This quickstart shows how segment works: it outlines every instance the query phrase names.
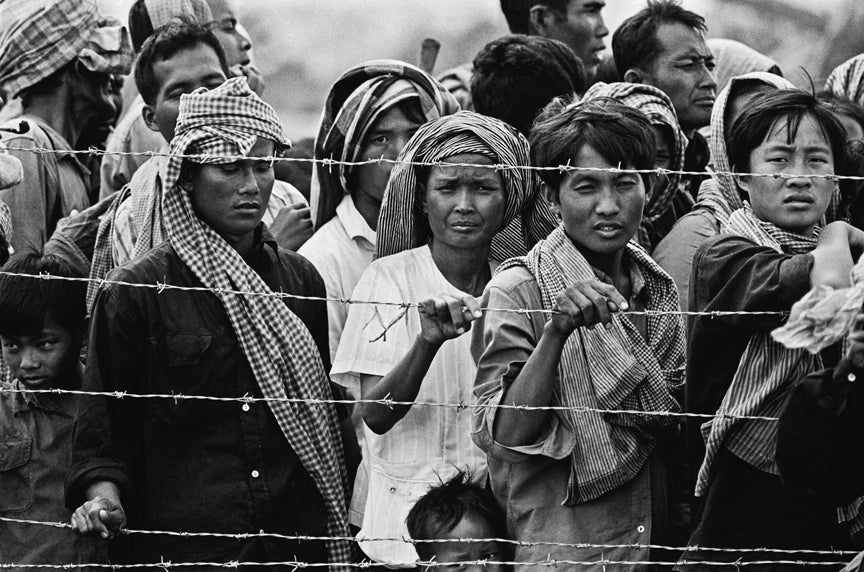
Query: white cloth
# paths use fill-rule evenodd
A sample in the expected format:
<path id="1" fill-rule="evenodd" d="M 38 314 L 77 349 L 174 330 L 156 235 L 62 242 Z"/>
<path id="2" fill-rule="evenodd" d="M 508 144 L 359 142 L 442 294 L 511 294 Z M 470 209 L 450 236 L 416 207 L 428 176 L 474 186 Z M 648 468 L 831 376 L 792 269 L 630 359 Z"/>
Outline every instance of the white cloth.
<path id="1" fill-rule="evenodd" d="M 376 232 L 372 230 L 356 207 L 350 195 L 346 195 L 336 209 L 336 216 L 322 226 L 297 252 L 314 265 L 324 280 L 328 297 L 344 299 L 350 298 L 361 277 L 373 260 L 376 241 Z M 328 302 L 329 343 L 331 362 L 335 357 L 336 352 L 348 314 L 349 305 L 339 302 Z"/>
<path id="2" fill-rule="evenodd" d="M 366 496 L 363 524 L 358 537 L 391 538 L 408 537 L 405 520 L 412 505 L 432 487 L 450 478 L 459 470 L 468 470 L 474 482 L 482 484 L 486 478 L 486 457 L 471 439 L 471 408 L 416 406 L 385 435 L 378 435 L 365 427 L 364 462 L 369 476 L 367 496 L 355 486 L 354 496 Z M 382 322 L 388 324 L 403 311 L 398 306 L 350 305 L 347 321 L 331 372 L 333 382 L 360 394 L 360 375 L 384 376 L 403 358 L 421 329 L 417 309 L 409 309 L 404 319 L 399 319 L 381 340 L 369 343 L 383 331 L 375 314 L 376 308 Z M 417 302 L 430 295 L 445 293 L 456 296 L 466 295 L 449 283 L 435 265 L 427 245 L 376 260 L 364 274 L 352 295 L 354 299 Z M 416 401 L 442 403 L 473 403 L 472 391 L 476 368 L 470 352 L 470 334 L 444 343 L 431 364 Z M 369 557 L 380 563 L 414 562 L 418 557 L 412 545 L 399 542 L 361 542 L 360 546 Z"/>

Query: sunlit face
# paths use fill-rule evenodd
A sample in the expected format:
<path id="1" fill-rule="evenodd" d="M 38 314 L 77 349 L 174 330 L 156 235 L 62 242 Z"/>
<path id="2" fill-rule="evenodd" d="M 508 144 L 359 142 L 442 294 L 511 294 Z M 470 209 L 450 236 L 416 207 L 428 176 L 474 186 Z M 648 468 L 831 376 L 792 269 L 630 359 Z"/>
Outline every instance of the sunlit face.
<path id="1" fill-rule="evenodd" d="M 232 245 L 237 243 L 255 231 L 261 221 L 270 198 L 274 181 L 274 173 L 272 163 L 268 161 L 256 161 L 249 158 L 235 162 L 222 164 L 202 164 L 193 172 L 191 198 L 193 207 L 198 217 Z M 252 158 L 272 156 L 274 151 L 274 142 L 260 137 L 247 156 Z"/>
<path id="2" fill-rule="evenodd" d="M 453 248 L 487 248 L 495 234 L 501 230 L 506 204 L 506 195 L 501 175 L 493 169 L 471 165 L 494 165 L 492 160 L 480 154 L 459 154 L 443 160 L 442 165 L 431 168 L 425 186 L 425 205 L 431 232 L 436 243 L 445 244 Z M 457 162 L 466 166 L 456 166 Z"/>
<path id="3" fill-rule="evenodd" d="M 754 173 L 802 175 L 791 178 L 756 177 L 744 176 L 738 177 L 738 184 L 748 195 L 754 214 L 760 219 L 772 223 L 785 230 L 808 236 L 827 210 L 834 188 L 834 182 L 827 178 L 815 178 L 807 175 L 834 175 L 834 160 L 831 145 L 817 121 L 811 116 L 804 116 L 792 141 L 787 140 L 787 121 L 783 118 L 773 126 L 765 140 L 750 153 L 750 171 Z"/>
<path id="4" fill-rule="evenodd" d="M 491 539 L 499 536 L 489 522 L 468 511 L 452 530 L 439 536 L 439 540 L 452 540 L 452 542 L 430 543 L 429 548 L 434 556 L 434 561 L 438 563 L 487 561 L 496 562 L 503 562 L 509 560 L 507 552 L 501 544 L 493 541 L 479 542 L 461 542 L 460 539 Z M 502 572 L 507 569 L 504 565 L 496 564 L 488 564 L 484 565 L 479 563 L 474 565 L 450 566 L 442 567 L 446 570 L 457 570 L 461 572 Z M 439 568 L 426 568 L 431 571 Z"/>
<path id="5" fill-rule="evenodd" d="M 11 376 L 29 389 L 69 388 L 77 375 L 79 354 L 81 347 L 81 335 L 63 327 L 54 320 L 48 319 L 39 333 L 35 335 L 1 336 L 3 356 L 10 369 Z"/>
<path id="6" fill-rule="evenodd" d="M 251 48 L 251 42 L 248 37 L 240 32 L 237 27 L 236 9 L 233 0 L 207 0 L 214 20 L 212 30 L 222 46 L 225 54 L 229 68 L 239 65 L 248 65 L 250 61 L 249 52 Z"/>
<path id="7" fill-rule="evenodd" d="M 547 37 L 561 41 L 568 45 L 583 62 L 589 77 L 593 77 L 601 61 L 600 53 L 606 48 L 603 39 L 609 32 L 605 25 L 602 14 L 605 4 L 605 0 L 571 0 L 567 8 L 567 12 L 557 19 L 548 30 Z"/>
<path id="8" fill-rule="evenodd" d="M 580 248 L 594 254 L 610 254 L 620 251 L 635 234 L 640 224 L 645 201 L 645 187 L 642 178 L 636 173 L 600 171 L 571 171 L 562 179 L 557 193 L 547 189 L 547 198 L 559 212 L 566 232 Z M 609 169 L 620 166 L 611 164 L 590 145 L 585 143 L 571 163 L 574 167 Z M 634 165 L 620 165 L 624 169 L 634 169 Z"/>
<path id="9" fill-rule="evenodd" d="M 408 117 L 399 106 L 395 106 L 381 115 L 371 126 L 364 137 L 358 159 L 360 161 L 382 158 L 392 161 L 396 159 L 404 147 L 420 126 L 418 122 Z M 377 204 L 381 203 L 394 163 L 384 162 L 358 166 L 352 171 L 350 185 L 352 194 L 359 193 L 370 199 Z"/>
<path id="10" fill-rule="evenodd" d="M 208 45 L 203 43 L 178 51 L 169 58 L 153 62 L 153 75 L 160 84 L 153 105 L 145 105 L 143 116 L 150 129 L 158 130 L 167 141 L 173 140 L 179 109 L 180 95 L 188 94 L 201 87 L 211 89 L 219 86 L 227 79 L 214 49 Z"/>
<path id="11" fill-rule="evenodd" d="M 676 111 L 682 129 L 686 134 L 709 124 L 715 98 L 716 82 L 713 72 L 715 66 L 713 54 L 706 44 L 702 33 L 680 23 L 662 23 L 658 28 L 656 34 L 662 50 L 652 63 L 649 70 L 643 70 L 643 82 L 656 87 L 667 94 L 671 100 Z"/>

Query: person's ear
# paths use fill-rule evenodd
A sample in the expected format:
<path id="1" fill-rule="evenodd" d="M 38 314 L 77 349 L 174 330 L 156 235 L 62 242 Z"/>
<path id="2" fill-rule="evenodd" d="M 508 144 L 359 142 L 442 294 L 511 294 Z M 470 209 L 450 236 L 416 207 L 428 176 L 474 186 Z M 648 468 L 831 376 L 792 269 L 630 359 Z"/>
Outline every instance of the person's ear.
<path id="1" fill-rule="evenodd" d="M 560 211 L 560 193 L 559 188 L 550 185 L 542 181 L 541 186 L 541 195 L 549 206 L 551 210 L 558 220 L 561 220 Z"/>
<path id="2" fill-rule="evenodd" d="M 427 206 L 426 202 L 427 190 L 427 185 L 425 180 L 418 179 L 417 184 L 417 207 L 423 214 L 427 213 Z"/>
<path id="3" fill-rule="evenodd" d="M 528 35 L 547 36 L 551 22 L 550 18 L 554 18 L 554 14 L 552 14 L 547 4 L 535 4 L 529 9 L 528 18 Z"/>
<path id="4" fill-rule="evenodd" d="M 160 133 L 160 131 L 155 119 L 155 110 L 152 105 L 146 104 L 142 107 L 141 114 L 145 124 L 150 130 Z"/>
<path id="5" fill-rule="evenodd" d="M 733 178 L 740 191 L 747 194 L 749 198 L 751 187 L 751 183 L 752 181 L 750 175 L 742 175 L 734 174 Z"/>
<path id="6" fill-rule="evenodd" d="M 635 83 L 639 84 L 644 83 L 644 73 L 637 68 L 630 68 L 623 74 L 623 81 L 626 83 Z"/>

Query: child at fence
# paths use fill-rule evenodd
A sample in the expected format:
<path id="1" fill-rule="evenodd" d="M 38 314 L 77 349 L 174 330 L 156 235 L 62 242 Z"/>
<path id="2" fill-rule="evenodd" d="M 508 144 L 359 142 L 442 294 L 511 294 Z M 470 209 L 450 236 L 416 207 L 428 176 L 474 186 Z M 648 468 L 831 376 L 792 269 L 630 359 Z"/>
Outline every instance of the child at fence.
<path id="1" fill-rule="evenodd" d="M 69 521 L 72 513 L 64 505 L 64 481 L 70 458 L 72 430 L 81 396 L 38 393 L 31 390 L 74 390 L 80 388 L 82 367 L 79 357 L 86 330 L 84 297 L 86 289 L 85 283 L 10 276 L 0 274 L 0 339 L 4 358 L 10 369 L 12 380 L 12 391 L 0 391 L 0 517 L 56 523 Z M 105 548 L 101 540 L 79 538 L 67 529 L 0 521 L 0 562 L 7 564 L 68 564 L 101 561 Z M 26 254 L 13 257 L 3 268 L 4 272 L 37 276 L 41 273 L 69 277 L 81 277 L 80 273 L 58 257 Z"/>
<path id="2" fill-rule="evenodd" d="M 663 444 L 673 442 L 675 418 L 661 413 L 680 411 L 673 393 L 683 381 L 684 327 L 680 317 L 668 313 L 677 309 L 678 299 L 674 283 L 632 239 L 639 228 L 645 200 L 646 176 L 614 169 L 652 169 L 655 151 L 654 131 L 647 117 L 637 110 L 605 98 L 564 107 L 560 102 L 551 103 L 531 132 L 532 163 L 539 167 L 569 165 L 594 171 L 541 170 L 545 196 L 563 222 L 525 257 L 504 262 L 486 288 L 481 306 L 511 311 L 486 312 L 474 334 L 472 352 L 479 361 L 474 391 L 481 407 L 474 409 L 474 441 L 486 452 L 492 488 L 500 505 L 507 506 L 508 533 L 518 541 L 541 543 L 516 547 L 515 561 L 530 563 L 550 559 L 601 564 L 600 560 L 639 562 L 649 560 L 648 544 L 665 541 L 668 496 Z M 650 315 L 621 315 L 626 310 L 658 312 Z M 577 548 L 576 542 L 597 545 Z M 601 410 L 625 410 L 620 413 L 605 413 Z"/>
<path id="3" fill-rule="evenodd" d="M 721 234 L 699 247 L 694 258 L 691 282 L 690 311 L 774 312 L 766 315 L 701 316 L 691 321 L 686 403 L 689 412 L 720 415 L 707 422 L 702 418 L 688 423 L 690 466 L 700 467 L 694 488 L 699 504 L 689 545 L 742 548 L 825 549 L 842 547 L 849 537 L 838 527 L 835 507 L 784 488 L 776 465 L 777 418 L 798 380 L 839 358 L 835 347 L 814 356 L 802 349 L 789 349 L 773 340 L 769 334 L 785 320 L 782 315 L 813 286 L 848 286 L 852 265 L 864 246 L 864 233 L 845 223 L 835 222 L 819 228 L 836 188 L 831 176 L 845 161 L 845 133 L 828 105 L 797 89 L 765 92 L 752 102 L 732 124 L 728 139 L 732 171 L 782 176 L 737 175 L 734 181 L 747 200 L 721 227 Z M 715 551 L 688 553 L 688 560 L 737 560 L 747 554 Z M 687 564 L 686 571 L 700 567 Z"/>
<path id="4" fill-rule="evenodd" d="M 416 541 L 450 541 L 446 542 L 417 542 L 415 547 L 421 561 L 443 564 L 459 562 L 475 562 L 458 567 L 444 566 L 447 570 L 502 572 L 512 567 L 502 564 L 482 564 L 481 561 L 496 562 L 506 562 L 512 559 L 511 547 L 495 539 L 506 538 L 506 522 L 503 513 L 490 492 L 483 487 L 472 483 L 465 472 L 459 472 L 453 478 L 429 490 L 411 509 L 407 518 L 407 528 L 412 539 Z M 462 541 L 468 539 L 476 542 Z"/>

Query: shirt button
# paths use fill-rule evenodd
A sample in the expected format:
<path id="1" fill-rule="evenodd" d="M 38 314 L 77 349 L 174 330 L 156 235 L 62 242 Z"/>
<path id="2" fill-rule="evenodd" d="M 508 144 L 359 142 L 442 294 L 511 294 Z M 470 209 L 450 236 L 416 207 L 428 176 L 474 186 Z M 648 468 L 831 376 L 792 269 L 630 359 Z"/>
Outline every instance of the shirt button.
<path id="1" fill-rule="evenodd" d="M 244 403 L 242 406 L 242 410 L 243 412 L 247 412 L 250 411 L 250 406 L 248 403 Z"/>
<path id="2" fill-rule="evenodd" d="M 251 473 L 252 478 L 258 478 L 260 475 L 259 471 L 257 470 L 253 470 Z"/>
<path id="3" fill-rule="evenodd" d="M 645 526 L 640 524 L 637 528 L 637 532 L 640 533 L 644 533 L 645 531 Z"/>

